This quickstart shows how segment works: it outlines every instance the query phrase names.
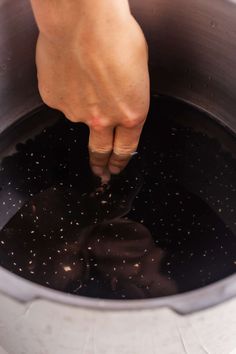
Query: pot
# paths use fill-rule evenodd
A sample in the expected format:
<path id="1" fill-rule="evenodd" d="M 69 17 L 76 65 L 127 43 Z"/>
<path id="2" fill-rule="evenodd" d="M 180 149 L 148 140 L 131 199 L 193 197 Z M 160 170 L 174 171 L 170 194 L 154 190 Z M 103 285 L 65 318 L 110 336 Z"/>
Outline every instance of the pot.
<path id="1" fill-rule="evenodd" d="M 213 6 L 209 2 L 201 1 L 195 4 L 180 0 L 173 3 L 162 1 L 150 1 L 145 6 L 139 1 L 130 3 L 132 12 L 144 30 L 149 45 L 150 55 L 150 71 L 152 83 L 151 89 L 153 94 L 162 94 L 181 99 L 205 111 L 233 132 L 236 132 L 236 121 L 235 116 L 236 106 L 234 94 L 236 90 L 236 52 L 235 23 L 236 7 L 231 1 L 215 1 Z M 42 104 L 37 91 L 37 87 L 34 58 L 35 44 L 37 33 L 31 10 L 27 1 L 23 1 L 16 5 L 8 1 L 2 1 L 1 6 L 1 69 L 1 78 L 0 88 L 2 105 L 0 111 L 1 132 L 5 131 L 21 118 Z M 193 293 L 153 300 L 118 302 L 100 301 L 70 296 L 39 287 L 1 269 L 0 273 L 2 290 L 21 300 L 30 300 L 39 296 L 56 299 L 63 302 L 87 306 L 109 308 L 141 308 L 167 305 L 181 312 L 187 312 L 206 307 L 230 297 L 235 294 L 234 276 Z M 40 127 L 47 122 L 40 121 Z"/>
<path id="2" fill-rule="evenodd" d="M 173 97 L 190 104 L 205 112 L 231 132 L 236 134 L 236 3 L 232 0 L 218 0 L 212 1 L 200 0 L 196 2 L 183 0 L 170 1 L 164 0 L 149 0 L 144 3 L 140 0 L 130 0 L 131 10 L 143 29 L 149 46 L 151 85 L 152 96 L 161 95 Z M 16 3 L 5 0 L 0 0 L 0 78 L 0 132 L 3 142 L 5 134 L 18 126 L 20 121 L 31 112 L 40 108 L 42 103 L 38 93 L 34 57 L 37 30 L 28 1 L 24 0 Z M 67 294 L 40 286 L 11 273 L 4 268 L 0 268 L 0 291 L 4 294 L 24 303 L 31 303 L 38 298 L 48 300 L 56 303 L 64 309 L 66 305 L 91 309 L 112 311 L 116 310 L 135 311 L 154 309 L 166 307 L 180 313 L 185 314 L 204 309 L 230 299 L 236 295 L 236 275 L 232 275 L 224 279 L 200 289 L 182 294 L 153 299 L 120 301 L 93 299 Z M 35 128 L 36 132 L 51 122 L 51 118 L 48 117 Z M 124 312 L 125 319 L 128 314 Z"/>

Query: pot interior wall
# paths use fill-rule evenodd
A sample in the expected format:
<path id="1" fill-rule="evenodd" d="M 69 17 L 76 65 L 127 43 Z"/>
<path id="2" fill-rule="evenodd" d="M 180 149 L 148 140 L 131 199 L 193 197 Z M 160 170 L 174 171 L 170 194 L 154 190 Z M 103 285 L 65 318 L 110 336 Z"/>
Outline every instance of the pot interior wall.
<path id="1" fill-rule="evenodd" d="M 200 0 L 196 2 L 185 0 L 149 0 L 144 2 L 140 0 L 130 0 L 131 9 L 145 33 L 148 42 L 150 54 L 150 70 L 153 93 L 159 93 L 174 97 L 178 97 L 200 107 L 215 116 L 232 129 L 236 130 L 235 116 L 236 98 L 236 6 L 234 2 L 229 0 Z M 18 119 L 42 103 L 37 91 L 34 54 L 37 31 L 30 6 L 29 1 L 25 0 L 16 3 L 9 0 L 0 0 L 0 73 L 1 77 L 0 84 L 0 132 Z"/>
<path id="2" fill-rule="evenodd" d="M 236 19 L 236 5 L 234 1 L 220 0 L 211 1 L 207 0 L 192 1 L 184 0 L 150 0 L 144 3 L 140 0 L 131 1 L 133 12 L 144 29 L 148 40 L 150 51 L 150 68 L 153 91 L 163 93 L 173 97 L 178 97 L 200 107 L 215 116 L 232 129 L 236 130 L 236 119 L 235 115 L 236 107 Z"/>

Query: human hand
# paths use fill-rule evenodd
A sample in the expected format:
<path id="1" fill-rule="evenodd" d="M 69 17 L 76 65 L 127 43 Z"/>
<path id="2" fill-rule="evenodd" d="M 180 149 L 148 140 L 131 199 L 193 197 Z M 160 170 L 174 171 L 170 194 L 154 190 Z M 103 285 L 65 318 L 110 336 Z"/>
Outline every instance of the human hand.
<path id="1" fill-rule="evenodd" d="M 39 90 L 43 100 L 46 104 L 63 112 L 68 119 L 74 122 L 82 122 L 88 125 L 90 130 L 89 144 L 90 160 L 92 171 L 104 180 L 109 179 L 110 173 L 117 174 L 126 166 L 133 153 L 137 148 L 139 139 L 149 108 L 149 92 L 148 51 L 144 36 L 137 22 L 130 13 L 127 0 L 115 1 L 102 0 L 98 2 L 94 0 L 61 1 L 57 2 L 42 0 L 31 0 L 40 32 L 37 45 L 36 59 L 38 75 Z"/>

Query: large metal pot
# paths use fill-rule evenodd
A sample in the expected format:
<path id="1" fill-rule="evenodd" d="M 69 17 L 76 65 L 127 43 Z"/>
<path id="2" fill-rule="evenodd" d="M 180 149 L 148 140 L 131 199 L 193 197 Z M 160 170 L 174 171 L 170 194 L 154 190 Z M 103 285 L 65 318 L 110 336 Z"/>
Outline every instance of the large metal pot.
<path id="1" fill-rule="evenodd" d="M 150 55 L 150 70 L 153 94 L 164 94 L 189 102 L 210 114 L 236 134 L 236 4 L 231 0 L 197 1 L 177 0 L 173 1 L 161 0 L 149 0 L 145 2 L 138 0 L 132 0 L 130 3 L 132 12 L 137 19 L 144 31 L 149 45 Z M 37 30 L 30 7 L 29 1 L 25 0 L 18 1 L 0 0 L 0 115 L 0 134 L 23 116 L 42 104 L 37 88 L 34 54 Z M 36 297 L 45 298 L 67 304 L 85 306 L 90 308 L 111 310 L 116 309 L 136 310 L 169 306 L 182 313 L 187 313 L 198 309 L 202 309 L 233 297 L 236 293 L 235 276 L 230 277 L 220 282 L 195 292 L 164 299 L 120 302 L 90 300 L 72 296 L 49 290 L 21 279 L 0 268 L 0 289 L 3 293 L 2 302 L 9 306 L 11 301 L 5 295 L 9 295 L 21 301 L 33 301 Z M 124 317 L 114 315 L 121 327 L 127 315 L 124 311 Z M 60 306 L 62 311 L 66 311 L 64 305 L 55 305 L 52 310 L 54 315 Z M 145 311 L 140 314 L 140 321 L 151 314 Z M 228 349 L 233 349 L 233 340 L 228 339 Z M 96 353 L 95 349 L 83 349 L 87 353 Z M 90 322 L 92 312 L 84 314 Z M 232 309 L 236 307 L 236 300 L 234 300 Z M 200 348 L 197 340 L 195 348 Z M 190 353 L 203 353 L 203 350 Z M 137 352 L 130 349 L 129 353 Z M 97 312 L 95 318 L 100 317 Z M 57 351 L 63 353 L 67 351 Z M 179 353 L 183 351 L 174 351 Z"/>

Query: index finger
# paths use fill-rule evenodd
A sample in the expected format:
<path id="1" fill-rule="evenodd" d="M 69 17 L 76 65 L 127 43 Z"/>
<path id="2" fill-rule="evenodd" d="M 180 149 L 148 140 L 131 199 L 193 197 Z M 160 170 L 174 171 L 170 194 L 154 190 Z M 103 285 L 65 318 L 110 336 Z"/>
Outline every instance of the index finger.
<path id="1" fill-rule="evenodd" d="M 100 177 L 105 183 L 110 178 L 108 169 L 107 167 L 110 155 L 111 155 L 113 142 L 113 128 L 105 128 L 100 131 L 90 128 L 89 145 L 90 164 L 93 172 Z"/>

